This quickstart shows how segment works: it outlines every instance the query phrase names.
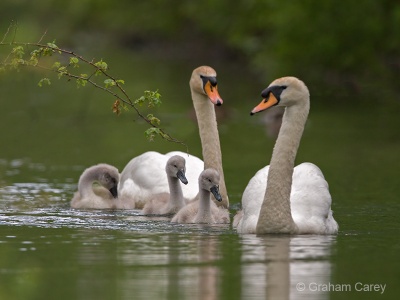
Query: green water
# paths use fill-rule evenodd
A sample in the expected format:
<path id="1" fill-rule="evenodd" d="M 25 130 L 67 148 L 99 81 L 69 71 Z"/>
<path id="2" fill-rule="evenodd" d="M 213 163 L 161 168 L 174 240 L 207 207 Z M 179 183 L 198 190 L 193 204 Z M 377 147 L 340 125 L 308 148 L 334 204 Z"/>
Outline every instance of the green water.
<path id="1" fill-rule="evenodd" d="M 74 84 L 54 81 L 50 88 L 39 89 L 36 85 L 42 74 L 31 73 L 28 77 L 18 73 L 12 78 L 2 77 L 0 81 L 0 299 L 298 299 L 393 299 L 400 293 L 400 243 L 398 155 L 400 151 L 399 121 L 400 103 L 395 99 L 385 99 L 371 106 L 370 99 L 355 100 L 353 95 L 343 95 L 334 91 L 311 91 L 311 112 L 296 162 L 312 161 L 322 169 L 329 183 L 333 201 L 332 208 L 340 229 L 338 236 L 239 236 L 230 226 L 176 225 L 162 218 L 145 218 L 136 211 L 82 211 L 69 209 L 69 203 L 83 168 L 101 162 L 113 164 L 121 170 L 131 158 L 147 150 L 166 151 L 186 149 L 178 145 L 161 141 L 149 143 L 143 137 L 144 126 L 131 111 L 117 117 L 111 113 L 112 99 L 98 91 L 88 88 L 76 90 Z M 269 161 L 274 141 L 266 136 L 261 114 L 251 117 L 247 114 L 259 100 L 260 92 L 272 78 L 257 82 L 237 67 L 217 65 L 220 93 L 224 100 L 225 118 L 219 120 L 219 125 L 226 181 L 234 214 L 246 184 L 254 173 Z M 123 72 L 129 94 L 140 96 L 144 89 L 159 89 L 165 102 L 157 112 L 168 132 L 187 143 L 192 154 L 201 156 L 201 148 L 195 122 L 190 118 L 192 106 L 188 82 L 192 69 L 199 65 L 183 64 L 179 65 L 135 56 L 130 53 L 131 63 L 116 64 L 113 73 Z M 332 99 L 323 106 L 322 100 L 327 97 Z"/>

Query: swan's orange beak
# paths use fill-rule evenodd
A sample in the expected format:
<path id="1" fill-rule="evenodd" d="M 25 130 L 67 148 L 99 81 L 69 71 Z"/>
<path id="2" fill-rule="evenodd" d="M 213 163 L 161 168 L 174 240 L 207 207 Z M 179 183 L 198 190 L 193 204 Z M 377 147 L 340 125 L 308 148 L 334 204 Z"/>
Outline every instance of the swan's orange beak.
<path id="1" fill-rule="evenodd" d="M 268 96 L 268 98 L 263 99 L 262 102 L 253 109 L 250 114 L 252 115 L 256 113 L 260 112 L 269 108 L 275 105 L 279 102 L 275 96 L 271 91 Z"/>
<path id="2" fill-rule="evenodd" d="M 218 92 L 217 85 L 213 86 L 209 80 L 205 85 L 204 88 L 204 90 L 212 103 L 215 105 L 219 106 L 222 105 L 223 101 Z"/>

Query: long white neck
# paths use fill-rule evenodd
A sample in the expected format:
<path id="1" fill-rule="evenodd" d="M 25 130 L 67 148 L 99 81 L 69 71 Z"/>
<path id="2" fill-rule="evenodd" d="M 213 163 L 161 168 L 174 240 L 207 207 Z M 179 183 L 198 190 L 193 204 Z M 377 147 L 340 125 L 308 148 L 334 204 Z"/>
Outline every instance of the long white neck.
<path id="1" fill-rule="evenodd" d="M 98 198 L 98 196 L 94 193 L 93 188 L 93 183 L 97 180 L 97 176 L 93 170 L 86 170 L 81 176 L 79 180 L 78 186 L 79 194 L 80 192 L 82 198 L 90 197 L 93 198 Z"/>
<path id="2" fill-rule="evenodd" d="M 178 178 L 170 176 L 167 176 L 169 185 L 170 192 L 168 204 L 168 211 L 174 211 L 176 212 L 185 205 L 184 199 L 181 186 L 180 184 L 180 180 Z"/>
<path id="3" fill-rule="evenodd" d="M 217 205 L 221 205 L 227 208 L 229 207 L 229 201 L 224 178 L 224 174 L 222 164 L 222 157 L 219 137 L 216 118 L 214 105 L 210 102 L 206 96 L 192 91 L 192 97 L 197 119 L 199 130 L 199 134 L 201 139 L 203 159 L 204 159 L 204 168 L 214 168 L 220 173 L 220 181 L 219 185 L 222 201 L 217 203 Z"/>
<path id="4" fill-rule="evenodd" d="M 267 187 L 261 208 L 259 218 L 256 229 L 256 234 L 275 233 L 296 233 L 298 229 L 292 218 L 290 206 L 290 197 L 293 171 L 295 159 L 309 111 L 309 100 L 293 106 L 287 107 L 284 114 L 280 131 L 272 155 L 268 176 Z"/>
<path id="5" fill-rule="evenodd" d="M 210 206 L 211 204 L 210 196 L 210 192 L 204 189 L 200 188 L 199 193 L 199 208 L 198 212 L 196 216 L 196 222 L 199 223 L 211 223 L 212 219 Z"/>

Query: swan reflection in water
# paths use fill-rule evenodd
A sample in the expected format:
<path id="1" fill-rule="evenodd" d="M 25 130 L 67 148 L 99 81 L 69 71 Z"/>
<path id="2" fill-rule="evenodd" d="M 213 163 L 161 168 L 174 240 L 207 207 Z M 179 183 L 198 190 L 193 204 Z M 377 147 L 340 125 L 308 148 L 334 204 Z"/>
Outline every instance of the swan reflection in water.
<path id="1" fill-rule="evenodd" d="M 258 236 L 254 235 L 208 234 L 201 232 L 186 234 L 181 233 L 169 234 L 142 234 L 126 232 L 116 240 L 89 241 L 78 250 L 79 264 L 92 266 L 77 277 L 79 289 L 78 294 L 87 298 L 89 290 L 99 293 L 98 282 L 112 281 L 111 289 L 117 290 L 121 299 L 140 298 L 163 299 L 219 299 L 233 297 L 242 299 L 329 299 L 329 292 L 309 290 L 310 283 L 325 284 L 331 282 L 331 248 L 335 242 L 336 236 L 294 236 L 278 235 Z M 99 274 L 95 265 L 108 263 L 109 274 Z M 304 291 L 298 291 L 298 283 L 304 283 Z M 104 242 L 115 246 L 110 247 L 98 246 Z M 198 224 L 192 228 L 201 228 Z"/>
<path id="2" fill-rule="evenodd" d="M 298 299 L 304 297 L 304 299 L 329 299 L 329 293 L 318 291 L 311 291 L 309 288 L 310 283 L 325 284 L 330 282 L 331 274 L 331 264 L 330 260 L 331 252 L 331 247 L 337 237 L 333 236 L 287 236 L 283 235 L 258 237 L 254 235 L 244 235 L 242 238 L 242 251 L 241 274 L 242 299 Z"/>

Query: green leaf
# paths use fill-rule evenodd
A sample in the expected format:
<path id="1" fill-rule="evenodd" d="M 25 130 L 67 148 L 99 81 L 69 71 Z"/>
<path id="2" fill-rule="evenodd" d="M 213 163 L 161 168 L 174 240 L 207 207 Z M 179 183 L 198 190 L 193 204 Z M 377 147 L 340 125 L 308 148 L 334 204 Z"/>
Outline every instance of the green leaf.
<path id="1" fill-rule="evenodd" d="M 105 79 L 104 82 L 106 88 L 108 88 L 114 86 L 115 86 L 115 81 L 111 79 Z"/>
<path id="2" fill-rule="evenodd" d="M 96 69 L 95 76 L 100 75 L 107 71 L 108 67 L 107 63 L 102 60 L 99 61 L 94 64 L 98 69 L 97 71 Z"/>
<path id="3" fill-rule="evenodd" d="M 158 90 L 154 91 L 150 91 L 146 90 L 145 92 L 144 90 L 144 95 L 134 101 L 134 105 L 135 104 L 142 106 L 146 101 L 149 108 L 152 108 L 160 106 L 162 102 L 161 101 L 161 96 L 158 92 Z"/>
<path id="4" fill-rule="evenodd" d="M 47 46 L 50 48 L 58 48 L 56 44 L 54 43 L 55 41 L 53 43 L 49 43 L 51 42 L 47 43 Z"/>
<path id="5" fill-rule="evenodd" d="M 158 90 L 154 91 L 145 91 L 145 97 L 148 102 L 148 106 L 149 108 L 158 107 L 162 104 L 161 100 L 161 96 L 158 92 Z"/>
<path id="6" fill-rule="evenodd" d="M 154 127 L 152 127 L 148 129 L 144 132 L 146 138 L 150 141 L 154 141 L 154 140 L 157 135 L 161 135 L 161 129 Z"/>
<path id="7" fill-rule="evenodd" d="M 41 87 L 44 85 L 51 85 L 51 82 L 49 78 L 43 78 L 39 81 L 38 86 Z"/>
<path id="8" fill-rule="evenodd" d="M 79 67 L 78 62 L 79 64 L 79 59 L 75 57 L 70 57 L 70 65 L 74 67 L 74 68 L 78 68 Z"/>
<path id="9" fill-rule="evenodd" d="M 32 58 L 38 58 L 41 56 L 42 52 L 42 49 L 44 48 L 42 48 L 34 50 L 30 53 L 31 57 Z"/>
<path id="10" fill-rule="evenodd" d="M 26 64 L 26 61 L 24 59 L 20 58 L 15 58 L 11 60 L 10 67 L 11 70 L 18 70 L 19 72 L 19 68 L 21 64 L 22 65 Z"/>
<path id="11" fill-rule="evenodd" d="M 68 72 L 67 73 L 67 68 L 66 66 L 62 66 L 57 69 L 58 75 L 59 80 L 62 76 L 67 74 Z"/>
<path id="12" fill-rule="evenodd" d="M 78 88 L 82 86 L 82 87 L 86 86 L 86 85 L 88 81 L 87 79 L 88 75 L 86 74 L 80 74 L 80 78 L 76 79 L 77 87 Z"/>
<path id="13" fill-rule="evenodd" d="M 159 119 L 152 114 L 148 114 L 147 117 L 147 118 L 150 122 L 151 124 L 155 126 L 159 126 L 161 122 L 160 119 Z"/>
<path id="14" fill-rule="evenodd" d="M 51 42 L 53 43 L 47 43 L 47 45 L 50 49 L 51 47 L 52 52 L 54 52 L 58 49 L 60 48 L 55 44 L 55 41 Z M 62 51 L 58 50 L 58 53 L 61 54 L 61 52 Z"/>
<path id="15" fill-rule="evenodd" d="M 142 106 L 145 100 L 145 96 L 141 96 L 141 97 L 135 100 L 134 103 L 135 104 L 140 105 L 138 106 Z"/>
<path id="16" fill-rule="evenodd" d="M 122 107 L 125 111 L 129 111 L 129 107 L 124 103 L 121 103 L 120 106 L 122 106 Z"/>
<path id="17" fill-rule="evenodd" d="M 36 66 L 38 63 L 39 62 L 37 58 L 33 57 L 31 57 L 28 62 L 29 65 L 32 66 Z"/>
<path id="18" fill-rule="evenodd" d="M 54 62 L 53 66 L 50 68 L 57 70 L 61 67 L 61 63 L 59 62 Z"/>
<path id="19" fill-rule="evenodd" d="M 23 57 L 25 53 L 24 50 L 23 46 L 17 46 L 13 48 L 11 53 L 15 56 L 13 57 L 21 58 Z"/>

